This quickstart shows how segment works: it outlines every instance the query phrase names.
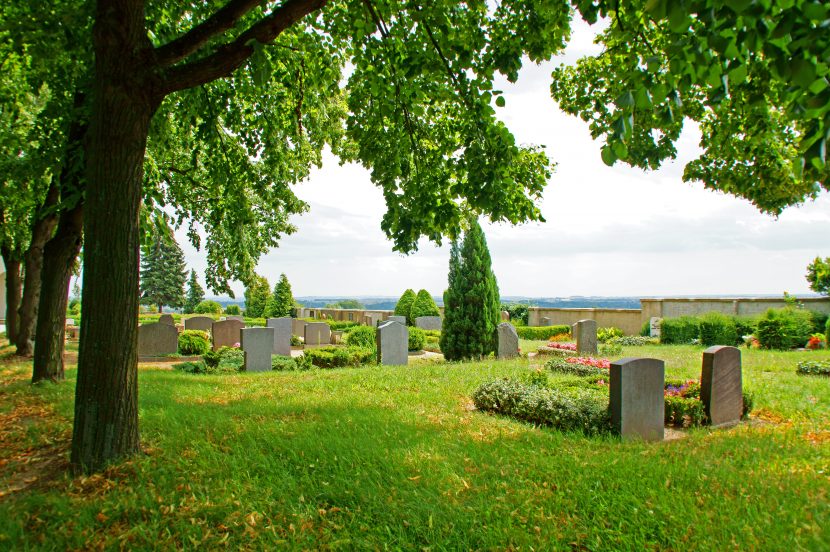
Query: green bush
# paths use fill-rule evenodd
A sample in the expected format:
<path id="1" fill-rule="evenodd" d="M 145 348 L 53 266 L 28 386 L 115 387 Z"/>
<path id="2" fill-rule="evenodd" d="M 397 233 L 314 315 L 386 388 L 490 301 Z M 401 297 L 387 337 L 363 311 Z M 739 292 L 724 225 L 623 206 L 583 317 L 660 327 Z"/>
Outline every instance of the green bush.
<path id="1" fill-rule="evenodd" d="M 812 326 L 812 329 L 811 333 L 824 333 L 827 324 L 830 319 L 826 313 L 821 312 L 812 310 L 807 310 L 810 314 L 810 318 Z"/>
<path id="2" fill-rule="evenodd" d="M 706 417 L 703 403 L 699 399 L 677 396 L 667 395 L 664 402 L 665 418 L 664 424 L 669 425 L 673 425 L 677 427 L 692 426 L 699 426 L 705 423 Z"/>
<path id="3" fill-rule="evenodd" d="M 753 335 L 757 332 L 759 319 L 758 317 L 742 316 L 736 316 L 731 318 L 735 324 L 737 336 L 737 342 L 739 345 L 742 341 L 743 336 Z"/>
<path id="4" fill-rule="evenodd" d="M 232 304 L 228 305 L 225 309 L 225 314 L 230 315 L 239 315 L 241 314 L 241 310 L 238 304 Z"/>
<path id="5" fill-rule="evenodd" d="M 603 344 L 599 344 L 598 349 L 598 355 L 602 357 L 607 358 L 616 357 L 622 354 L 623 350 L 623 346 L 619 344 L 612 341 Z"/>
<path id="6" fill-rule="evenodd" d="M 293 371 L 299 369 L 298 364 L 295 359 L 289 356 L 277 355 L 272 355 L 271 360 L 272 370 L 283 371 Z"/>
<path id="7" fill-rule="evenodd" d="M 646 337 L 651 337 L 651 328 L 650 321 L 646 320 L 643 324 L 640 329 L 639 336 Z"/>
<path id="8" fill-rule="evenodd" d="M 183 355 L 201 355 L 210 350 L 211 346 L 210 340 L 207 332 L 196 330 L 184 330 L 178 337 L 178 352 Z"/>
<path id="9" fill-rule="evenodd" d="M 399 299 L 394 309 L 394 314 L 398 316 L 406 316 L 408 326 L 415 324 L 410 315 L 412 306 L 416 299 L 416 295 L 413 289 L 407 289 Z"/>
<path id="10" fill-rule="evenodd" d="M 225 373 L 232 372 L 237 372 L 241 370 L 244 364 L 244 352 L 240 349 L 229 347 L 221 347 L 218 351 L 207 351 L 203 356 L 203 360 L 208 368 L 208 373 L 212 373 L 221 372 Z"/>
<path id="11" fill-rule="evenodd" d="M 769 349 L 780 349 L 778 350 L 788 349 L 788 341 L 785 335 L 784 328 L 784 324 L 782 320 L 778 318 L 764 318 L 759 321 L 758 328 L 756 335 L 762 347 Z"/>
<path id="12" fill-rule="evenodd" d="M 194 310 L 196 314 L 222 314 L 222 308 L 220 304 L 214 301 L 205 300 L 199 303 Z"/>
<path id="13" fill-rule="evenodd" d="M 605 343 L 611 339 L 624 336 L 624 332 L 620 329 L 615 327 L 610 327 L 606 328 L 597 328 L 597 341 L 601 343 Z"/>
<path id="14" fill-rule="evenodd" d="M 408 340 L 408 351 L 419 351 L 423 349 L 426 343 L 426 335 L 425 331 L 419 328 L 415 327 L 411 327 L 407 330 L 409 331 Z"/>
<path id="15" fill-rule="evenodd" d="M 297 336 L 292 334 L 291 336 L 290 343 L 291 346 L 299 346 L 303 344 L 303 341 Z"/>
<path id="16" fill-rule="evenodd" d="M 373 363 L 375 358 L 375 351 L 366 348 L 349 346 L 345 348 L 341 347 L 324 347 L 312 349 L 305 349 L 304 354 L 314 366 L 322 368 L 331 368 L 353 366 L 360 366 L 366 364 Z"/>
<path id="17" fill-rule="evenodd" d="M 430 294 L 425 289 L 421 289 L 418 293 L 411 307 L 410 314 L 410 318 L 414 324 L 415 320 L 419 317 L 428 316 L 440 316 L 440 311 Z"/>
<path id="18" fill-rule="evenodd" d="M 567 374 L 582 376 L 605 375 L 609 374 L 608 370 L 604 370 L 600 368 L 581 364 L 568 362 L 565 358 L 561 358 L 557 357 L 550 360 L 545 363 L 545 367 L 552 372 L 556 373 Z"/>
<path id="19" fill-rule="evenodd" d="M 528 325 L 529 310 L 530 304 L 512 303 L 510 304 L 501 304 L 501 310 L 506 311 L 510 314 L 510 320 L 515 325 Z"/>
<path id="20" fill-rule="evenodd" d="M 535 424 L 550 426 L 563 431 L 580 431 L 587 434 L 608 433 L 611 429 L 608 394 L 601 391 L 578 387 L 569 387 L 553 389 L 537 385 L 527 384 L 520 381 L 503 379 L 483 384 L 474 391 L 472 398 L 475 405 L 479 410 L 497 413 Z"/>
<path id="21" fill-rule="evenodd" d="M 762 347 L 770 349 L 779 349 L 784 350 L 804 346 L 811 336 L 813 325 L 810 311 L 802 309 L 788 307 L 779 309 L 769 309 L 759 321 L 757 337 Z"/>
<path id="22" fill-rule="evenodd" d="M 208 367 L 204 361 L 193 361 L 191 362 L 185 362 L 173 364 L 172 369 L 180 371 L 190 374 L 206 374 L 211 373 L 211 369 Z"/>
<path id="23" fill-rule="evenodd" d="M 516 328 L 519 338 L 529 340 L 546 340 L 553 336 L 561 334 L 571 334 L 571 327 L 566 325 L 555 325 L 553 326 L 546 326 L 538 327 L 530 326 L 518 327 Z"/>
<path id="24" fill-rule="evenodd" d="M 637 335 L 639 336 L 624 336 L 611 339 L 607 344 L 609 345 L 630 346 L 634 346 L 655 345 L 659 344 L 659 339 L 650 337 Z"/>
<path id="25" fill-rule="evenodd" d="M 359 326 L 352 329 L 346 334 L 345 341 L 346 345 L 353 347 L 358 347 L 371 350 L 376 350 L 376 329 L 368 326 Z"/>
<path id="26" fill-rule="evenodd" d="M 800 375 L 830 376 L 830 361 L 800 361 L 797 366 L 796 373 Z"/>
<path id="27" fill-rule="evenodd" d="M 711 312 L 704 315 L 699 318 L 699 337 L 702 345 L 708 346 L 719 345 L 723 345 L 732 346 L 740 343 L 740 338 L 733 318 L 718 312 Z"/>
<path id="28" fill-rule="evenodd" d="M 700 324 L 697 318 L 690 316 L 684 316 L 677 318 L 672 318 L 662 319 L 661 328 L 660 342 L 666 344 L 688 344 L 699 338 Z"/>

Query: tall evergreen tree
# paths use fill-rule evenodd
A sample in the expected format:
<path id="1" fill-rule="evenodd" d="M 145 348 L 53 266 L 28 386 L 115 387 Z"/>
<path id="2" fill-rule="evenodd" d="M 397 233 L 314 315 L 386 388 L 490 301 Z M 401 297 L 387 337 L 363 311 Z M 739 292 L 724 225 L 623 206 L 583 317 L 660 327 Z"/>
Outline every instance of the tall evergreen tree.
<path id="1" fill-rule="evenodd" d="M 477 221 L 472 220 L 460 250 L 455 242 L 451 251 L 449 274 L 449 287 L 445 295 L 445 315 L 441 339 L 441 349 L 448 360 L 478 359 L 496 351 L 496 342 L 495 331 L 500 319 L 500 307 L 498 286 L 491 267 L 491 259 L 484 234 Z"/>
<path id="2" fill-rule="evenodd" d="M 293 315 L 294 301 L 290 284 L 285 274 L 282 273 L 267 304 L 264 317 L 289 317 Z"/>
<path id="3" fill-rule="evenodd" d="M 266 278 L 255 274 L 246 287 L 245 294 L 245 317 L 256 318 L 263 317 L 271 296 L 270 284 Z"/>
<path id="4" fill-rule="evenodd" d="M 204 299 L 204 290 L 198 281 L 195 270 L 191 270 L 190 278 L 189 279 L 187 296 L 184 307 L 184 312 L 189 314 L 194 313 L 196 308 Z"/>
<path id="5" fill-rule="evenodd" d="M 158 306 L 158 312 L 162 312 L 163 306 L 180 307 L 185 303 L 184 286 L 187 276 L 184 255 L 171 232 L 166 235 L 160 234 L 156 236 L 152 244 L 145 250 L 141 264 L 140 281 L 141 303 Z"/>
<path id="6" fill-rule="evenodd" d="M 413 325 L 413 321 L 410 316 L 412 305 L 415 301 L 416 297 L 414 290 L 408 289 L 402 294 L 395 307 L 394 314 L 400 316 L 405 316 L 407 320 L 407 325 Z"/>

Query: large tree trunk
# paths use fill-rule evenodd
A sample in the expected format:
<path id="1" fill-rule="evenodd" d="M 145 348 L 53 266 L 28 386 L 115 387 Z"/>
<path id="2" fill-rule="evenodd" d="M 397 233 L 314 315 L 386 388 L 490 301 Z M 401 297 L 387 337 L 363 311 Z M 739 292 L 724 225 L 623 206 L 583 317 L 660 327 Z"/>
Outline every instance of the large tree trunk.
<path id="1" fill-rule="evenodd" d="M 71 462 L 76 471 L 96 472 L 113 460 L 134 454 L 140 450 L 137 399 L 137 340 L 139 253 L 139 210 L 142 194 L 142 170 L 149 123 L 157 104 L 143 78 L 143 61 L 137 58 L 150 47 L 144 28 L 143 0 L 119 1 L 98 0 L 93 35 L 95 55 L 95 80 L 87 147 L 87 188 L 84 227 L 85 246 L 80 347 Z"/>
<path id="2" fill-rule="evenodd" d="M 68 301 L 68 291 L 75 261 L 81 249 L 83 226 L 83 205 L 80 201 L 74 208 L 61 213 L 56 236 L 48 242 L 45 249 L 42 282 L 43 289 L 40 299 L 34 356 L 32 383 L 47 380 L 56 382 L 64 379 L 64 363 L 63 359 L 64 347 L 66 310 Z"/>
<path id="3" fill-rule="evenodd" d="M 2 248 L 2 256 L 6 270 L 6 311 L 5 318 L 6 336 L 12 344 L 17 335 L 18 323 L 18 312 L 21 296 L 21 283 L 20 272 L 21 264 L 19 259 L 10 249 Z"/>
<path id="4" fill-rule="evenodd" d="M 57 179 L 53 177 L 43 204 L 39 209 L 32 227 L 32 233 L 29 247 L 24 258 L 24 281 L 22 299 L 19 310 L 19 316 L 17 333 L 15 337 L 16 354 L 20 356 L 32 356 L 33 346 L 32 335 L 37 317 L 41 291 L 41 274 L 43 265 L 44 247 L 51 237 L 58 220 L 57 212 L 55 208 L 59 200 L 60 190 Z"/>

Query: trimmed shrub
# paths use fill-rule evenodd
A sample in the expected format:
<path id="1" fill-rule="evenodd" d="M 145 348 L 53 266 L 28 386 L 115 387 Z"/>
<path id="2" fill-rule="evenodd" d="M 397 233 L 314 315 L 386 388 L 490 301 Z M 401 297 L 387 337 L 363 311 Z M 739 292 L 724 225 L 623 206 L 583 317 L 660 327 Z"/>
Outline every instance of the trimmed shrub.
<path id="1" fill-rule="evenodd" d="M 624 332 L 620 329 L 615 327 L 610 327 L 608 328 L 598 328 L 597 333 L 597 341 L 601 343 L 605 343 L 611 339 L 624 336 Z"/>
<path id="2" fill-rule="evenodd" d="M 358 322 L 352 321 L 338 321 L 326 319 L 324 322 L 328 323 L 332 331 L 344 331 L 361 325 Z"/>
<path id="3" fill-rule="evenodd" d="M 769 309 L 758 323 L 757 337 L 762 347 L 770 349 L 790 349 L 804 346 L 810 338 L 813 326 L 810 311 L 789 307 L 780 309 Z"/>
<path id="4" fill-rule="evenodd" d="M 184 330 L 178 337 L 178 352 L 183 355 L 202 355 L 209 351 L 211 346 L 210 340 L 207 332 L 196 330 Z"/>
<path id="5" fill-rule="evenodd" d="M 643 323 L 640 330 L 639 335 L 639 336 L 646 337 L 651 337 L 651 328 L 650 321 L 648 320 Z"/>
<path id="6" fill-rule="evenodd" d="M 210 370 L 204 361 L 194 361 L 190 362 L 184 362 L 171 365 L 173 369 L 179 371 L 190 374 L 206 374 L 210 373 Z"/>
<path id="7" fill-rule="evenodd" d="M 662 320 L 660 342 L 666 344 L 688 344 L 699 338 L 700 324 L 697 318 L 690 316 L 684 316 L 677 318 L 668 318 Z"/>
<path id="8" fill-rule="evenodd" d="M 295 359 L 289 356 L 277 355 L 272 355 L 271 360 L 272 370 L 281 371 L 292 371 L 298 369 Z"/>
<path id="9" fill-rule="evenodd" d="M 216 351 L 208 351 L 203 355 L 203 359 L 208 368 L 208 373 L 225 372 L 237 372 L 243 367 L 244 361 L 244 352 L 240 349 L 229 347 L 222 347 Z"/>
<path id="10" fill-rule="evenodd" d="M 368 326 L 360 326 L 351 329 L 345 337 L 345 344 L 351 347 L 360 347 L 374 351 L 376 348 L 376 330 Z"/>
<path id="11" fill-rule="evenodd" d="M 645 336 L 623 336 L 621 337 L 613 338 L 608 343 L 608 345 L 630 346 L 634 346 L 655 345 L 659 344 L 659 339 Z"/>
<path id="12" fill-rule="evenodd" d="M 827 314 L 819 311 L 807 310 L 810 314 L 810 318 L 812 326 L 812 333 L 824 333 L 826 329 L 828 321 L 830 323 L 830 319 Z"/>
<path id="13" fill-rule="evenodd" d="M 418 317 L 427 316 L 440 316 L 440 311 L 430 294 L 425 289 L 421 289 L 418 293 L 411 307 L 410 316 L 413 324 Z"/>
<path id="14" fill-rule="evenodd" d="M 571 327 L 566 325 L 555 325 L 553 326 L 549 326 L 533 327 L 529 326 L 519 327 L 516 328 L 519 338 L 529 340 L 547 340 L 552 336 L 571 333 Z"/>
<path id="15" fill-rule="evenodd" d="M 584 363 L 576 362 L 574 358 L 570 359 L 564 358 L 553 358 L 545 363 L 545 367 L 552 372 L 557 373 L 581 376 L 608 375 L 610 371 L 599 367 Z"/>
<path id="16" fill-rule="evenodd" d="M 410 327 L 408 330 L 408 351 L 419 351 L 423 349 L 426 343 L 426 335 L 425 331 L 419 328 L 415 327 Z"/>
<path id="17" fill-rule="evenodd" d="M 402 295 L 398 301 L 394 309 L 394 314 L 398 316 L 405 316 L 407 320 L 407 325 L 413 325 L 414 321 L 410 316 L 412 305 L 416 299 L 416 295 L 413 289 L 407 289 Z"/>
<path id="18" fill-rule="evenodd" d="M 784 326 L 783 321 L 777 318 L 765 318 L 759 321 L 758 328 L 756 335 L 761 346 L 768 349 L 784 349 L 788 348 L 785 344 L 787 341 L 784 332 Z"/>
<path id="19" fill-rule="evenodd" d="M 322 368 L 331 368 L 353 366 L 360 366 L 366 364 L 373 363 L 375 358 L 375 351 L 360 347 L 354 347 L 350 346 L 345 348 L 341 347 L 325 347 L 305 350 L 304 354 L 313 365 Z"/>
<path id="20" fill-rule="evenodd" d="M 194 310 L 195 313 L 200 314 L 222 314 L 222 308 L 220 304 L 214 301 L 207 300 L 199 303 Z"/>
<path id="21" fill-rule="evenodd" d="M 241 310 L 239 306 L 240 305 L 233 304 L 229 305 L 225 308 L 225 314 L 230 315 L 239 315 L 241 314 Z"/>
<path id="22" fill-rule="evenodd" d="M 562 431 L 579 431 L 589 434 L 606 433 L 611 431 L 609 408 L 608 394 L 588 388 L 570 387 L 553 389 L 536 385 L 530 385 L 519 381 L 503 379 L 483 384 L 473 393 L 472 400 L 479 410 L 497 413 L 535 424 L 549 426 Z"/>
<path id="23" fill-rule="evenodd" d="M 830 361 L 800 361 L 797 366 L 796 373 L 800 375 L 830 376 Z"/>
<path id="24" fill-rule="evenodd" d="M 719 345 L 726 345 L 731 346 L 739 343 L 739 336 L 734 319 L 719 312 L 710 312 L 699 318 L 699 337 L 702 345 L 708 346 Z"/>

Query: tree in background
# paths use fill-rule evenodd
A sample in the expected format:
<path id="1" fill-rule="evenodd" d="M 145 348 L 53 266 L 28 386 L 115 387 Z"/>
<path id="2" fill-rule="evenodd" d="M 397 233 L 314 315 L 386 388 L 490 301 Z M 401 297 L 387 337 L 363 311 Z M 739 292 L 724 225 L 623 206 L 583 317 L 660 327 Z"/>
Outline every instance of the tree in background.
<path id="1" fill-rule="evenodd" d="M 449 286 L 445 296 L 445 314 L 441 338 L 441 350 L 447 360 L 479 359 L 497 350 L 495 330 L 500 321 L 500 306 L 498 286 L 491 267 L 491 259 L 484 234 L 477 221 L 472 220 L 460 248 L 454 243 L 451 251 L 448 281 Z"/>
<path id="2" fill-rule="evenodd" d="M 510 315 L 511 321 L 516 322 L 521 321 L 524 325 L 528 325 L 529 309 L 530 305 L 521 303 L 507 303 L 501 305 L 501 310 L 507 311 Z"/>
<path id="3" fill-rule="evenodd" d="M 222 314 L 222 306 L 217 302 L 209 300 L 206 300 L 199 303 L 194 310 L 196 314 Z"/>
<path id="4" fill-rule="evenodd" d="M 412 303 L 409 315 L 409 319 L 411 319 L 413 324 L 418 317 L 427 316 L 440 316 L 440 311 L 432 297 L 425 289 L 421 289 L 418 293 L 413 303 Z"/>
<path id="5" fill-rule="evenodd" d="M 823 259 L 816 257 L 807 267 L 807 271 L 806 278 L 810 285 L 810 289 L 818 293 L 825 295 L 830 295 L 830 256 Z"/>
<path id="6" fill-rule="evenodd" d="M 413 321 L 410 316 L 412 305 L 415 301 L 416 295 L 413 289 L 407 289 L 402 295 L 398 301 L 394 309 L 394 314 L 400 316 L 405 316 L 407 321 L 407 325 L 413 325 Z"/>
<path id="7" fill-rule="evenodd" d="M 141 303 L 158 306 L 158 312 L 161 313 L 164 305 L 175 307 L 182 307 L 185 303 L 184 287 L 187 277 L 184 255 L 171 232 L 157 234 L 150 246 L 144 252 L 140 277 Z"/>
<path id="8" fill-rule="evenodd" d="M 241 315 L 241 310 L 239 305 L 235 304 L 232 304 L 225 307 L 225 314 L 230 315 Z"/>
<path id="9" fill-rule="evenodd" d="M 184 313 L 194 313 L 196 308 L 204 299 L 204 291 L 199 282 L 195 270 L 191 270 L 190 279 L 189 277 L 187 296 L 184 306 Z"/>
<path id="10" fill-rule="evenodd" d="M 294 310 L 294 301 L 291 287 L 286 275 L 282 273 L 278 281 L 275 285 L 273 293 L 266 307 L 266 317 L 289 317 L 293 316 Z M 340 307 L 343 308 L 350 308 L 348 307 Z"/>
<path id="11" fill-rule="evenodd" d="M 248 282 L 245 292 L 245 316 L 251 318 L 256 318 L 263 317 L 267 305 L 271 297 L 270 285 L 267 278 L 255 274 L 252 279 Z"/>
<path id="12" fill-rule="evenodd" d="M 358 310 L 365 309 L 365 305 L 359 301 L 355 299 L 343 299 L 334 303 L 330 303 L 325 306 L 325 308 L 338 309 L 354 309 Z"/>

